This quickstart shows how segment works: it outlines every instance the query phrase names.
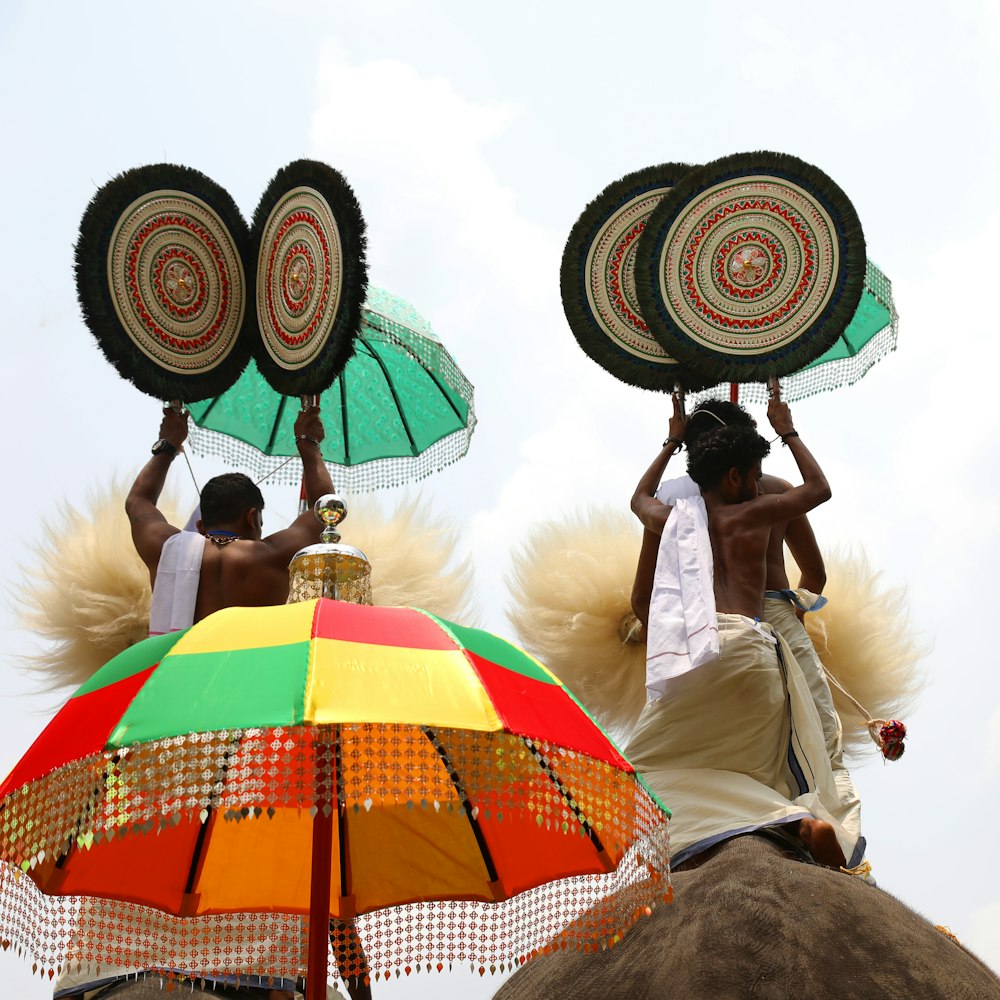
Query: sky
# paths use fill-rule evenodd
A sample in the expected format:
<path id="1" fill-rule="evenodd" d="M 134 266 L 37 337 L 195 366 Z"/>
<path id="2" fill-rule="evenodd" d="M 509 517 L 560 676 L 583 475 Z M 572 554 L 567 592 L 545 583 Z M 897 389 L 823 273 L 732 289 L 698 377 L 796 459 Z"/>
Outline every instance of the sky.
<path id="1" fill-rule="evenodd" d="M 414 490 L 384 494 L 383 506 L 420 502 L 453 519 L 473 560 L 483 622 L 504 635 L 510 553 L 531 525 L 591 503 L 623 507 L 666 433 L 667 398 L 620 384 L 579 351 L 561 312 L 558 272 L 565 236 L 588 201 L 620 175 L 665 160 L 701 163 L 735 151 L 766 149 L 792 153 L 823 168 L 849 194 L 864 225 L 869 255 L 892 280 L 900 318 L 899 348 L 855 386 L 795 404 L 796 425 L 824 466 L 835 495 L 812 519 L 822 544 L 862 546 L 888 586 L 906 586 L 912 620 L 934 649 L 923 663 L 929 685 L 910 717 L 907 756 L 895 765 L 868 764 L 855 770 L 874 873 L 882 885 L 1000 968 L 1000 877 L 978 848 L 1000 825 L 1000 670 L 988 623 L 998 546 L 997 322 L 990 309 L 1000 210 L 994 191 L 1000 171 L 1000 7 L 988 0 L 925 5 L 849 1 L 805 12 L 794 0 L 763 5 L 563 2 L 482 5 L 432 0 L 368 0 L 363 4 L 238 0 L 163 5 L 6 1 L 0 32 L 5 240 L 0 241 L 0 282 L 7 315 L 0 389 L 6 409 L 0 513 L 0 582 L 9 598 L 0 609 L 0 770 L 7 771 L 39 732 L 59 699 L 35 693 L 18 661 L 37 641 L 18 627 L 15 593 L 43 523 L 114 477 L 129 479 L 145 459 L 159 424 L 159 405 L 120 379 L 96 349 L 77 307 L 71 260 L 80 217 L 97 188 L 123 169 L 156 161 L 192 165 L 226 187 L 247 217 L 276 169 L 301 156 L 324 160 L 347 175 L 367 219 L 370 281 L 410 301 L 431 323 L 476 388 L 478 426 L 467 457 Z M 500 981 L 452 977 L 380 985 L 378 997 L 489 996 Z M 9 995 L 32 999 L 51 995 L 21 960 L 0 955 Z M 268 508 L 294 516 L 294 496 L 276 493 Z M 786 453 L 768 469 L 792 477 Z M 202 481 L 219 470 L 203 461 L 195 469 Z"/>

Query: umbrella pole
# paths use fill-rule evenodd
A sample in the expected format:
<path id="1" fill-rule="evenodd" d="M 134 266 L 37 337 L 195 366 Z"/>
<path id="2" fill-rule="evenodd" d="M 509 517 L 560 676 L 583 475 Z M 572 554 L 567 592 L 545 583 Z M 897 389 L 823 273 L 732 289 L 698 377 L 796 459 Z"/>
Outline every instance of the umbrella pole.
<path id="1" fill-rule="evenodd" d="M 299 516 L 304 513 L 309 509 L 309 502 L 306 489 L 304 470 L 300 485 L 300 493 L 298 509 Z M 304 412 L 307 408 L 314 407 L 318 410 L 320 406 L 320 399 L 319 395 L 301 395 L 300 400 L 301 410 Z"/>
<path id="2" fill-rule="evenodd" d="M 309 508 L 304 475 L 300 485 L 300 493 L 298 509 L 298 514 L 300 515 L 306 512 Z"/>
<path id="3" fill-rule="evenodd" d="M 328 782 L 323 780 L 324 773 L 328 774 L 330 742 L 325 737 L 317 750 L 322 747 L 322 763 L 316 775 L 317 800 L 315 804 L 317 811 L 313 819 L 311 869 L 310 902 L 306 1000 L 326 1000 L 327 986 L 334 813 Z"/>
<path id="4" fill-rule="evenodd" d="M 739 403 L 739 383 L 731 382 L 730 385 L 730 401 L 733 403 Z"/>

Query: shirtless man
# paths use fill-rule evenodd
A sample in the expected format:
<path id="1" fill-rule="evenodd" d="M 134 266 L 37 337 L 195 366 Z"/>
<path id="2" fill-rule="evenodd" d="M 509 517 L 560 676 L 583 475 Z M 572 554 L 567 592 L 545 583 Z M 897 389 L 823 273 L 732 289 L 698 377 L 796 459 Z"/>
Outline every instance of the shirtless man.
<path id="1" fill-rule="evenodd" d="M 309 508 L 285 529 L 262 538 L 264 500 L 259 489 L 247 476 L 237 473 L 225 474 L 208 481 L 200 494 L 201 517 L 196 529 L 205 536 L 193 619 L 194 623 L 223 608 L 281 605 L 287 601 L 289 586 L 288 564 L 299 549 L 319 541 L 323 526 L 311 510 L 318 497 L 335 491 L 328 470 L 323 461 L 320 446 L 325 434 L 318 407 L 312 405 L 299 412 L 294 427 L 296 445 L 303 464 L 303 480 Z M 180 533 L 155 507 L 172 460 L 188 435 L 187 416 L 169 407 L 164 410 L 159 439 L 154 446 L 154 454 L 138 476 L 126 500 L 126 512 L 130 520 L 135 548 L 149 569 L 153 590 L 162 553 L 170 538 Z M 352 1000 L 369 1000 L 371 988 L 359 979 L 347 983 Z M 290 1000 L 292 993 L 273 989 L 269 1000 Z M 354 946 L 361 951 L 361 942 L 354 936 Z M 348 956 L 337 954 L 342 961 Z"/>
<path id="2" fill-rule="evenodd" d="M 714 566 L 713 579 L 717 615 L 738 615 L 751 623 L 762 620 L 769 546 L 773 527 L 795 521 L 831 496 L 826 477 L 794 429 L 788 406 L 780 401 L 776 379 L 767 415 L 774 429 L 790 449 L 802 475 L 804 484 L 779 493 L 762 493 L 760 464 L 770 447 L 752 428 L 723 426 L 701 437 L 691 455 L 689 470 L 700 486 L 705 505 Z M 673 508 L 653 496 L 667 461 L 684 440 L 684 418 L 676 398 L 664 449 L 640 481 L 633 499 L 633 509 L 649 533 L 660 536 Z M 834 868 L 846 863 L 831 823 L 813 817 L 797 820 L 793 827 L 815 859 Z M 645 605 L 635 609 L 648 615 L 648 594 Z"/>
<path id="3" fill-rule="evenodd" d="M 297 448 L 303 463 L 303 476 L 309 508 L 285 529 L 262 538 L 264 500 L 260 492 L 249 478 L 237 472 L 216 477 L 206 483 L 201 496 L 202 519 L 196 526 L 205 537 L 194 617 L 195 622 L 220 609 L 236 606 L 268 606 L 286 603 L 289 588 L 288 563 L 299 549 L 319 541 L 322 527 L 310 507 L 323 494 L 333 492 L 333 485 L 319 449 L 325 432 L 316 406 L 300 411 L 294 426 Z M 148 568 L 154 588 L 163 546 L 181 530 L 169 523 L 156 506 L 173 458 L 187 437 L 187 416 L 168 407 L 164 412 L 153 456 L 136 478 L 125 503 L 136 550 Z"/>
<path id="4" fill-rule="evenodd" d="M 697 496 L 701 492 L 689 475 L 661 482 L 668 463 L 683 440 L 690 452 L 701 436 L 724 426 L 738 426 L 756 429 L 756 422 L 741 406 L 730 402 L 711 400 L 701 404 L 688 418 L 684 417 L 680 402 L 675 397 L 673 414 L 664 446 L 641 480 L 632 499 L 633 512 L 644 497 L 654 496 L 667 505 L 681 497 Z M 786 543 L 800 570 L 799 587 L 820 596 L 826 581 L 825 565 L 808 518 L 804 515 L 772 527 L 766 555 L 766 590 L 771 591 L 787 591 L 790 586 L 784 559 L 784 547 Z M 632 596 L 633 611 L 640 622 L 645 626 L 660 540 L 660 533 L 644 529 Z M 787 492 L 793 486 L 781 478 L 765 474 L 760 479 L 761 492 L 777 494 Z"/>
<path id="5" fill-rule="evenodd" d="M 262 538 L 264 500 L 259 490 L 247 476 L 235 473 L 215 477 L 206 484 L 201 495 L 202 520 L 196 525 L 204 538 L 193 572 L 197 573 L 197 595 L 164 630 L 186 627 L 221 609 L 236 606 L 271 606 L 286 603 L 289 587 L 288 563 L 299 549 L 319 540 L 322 526 L 309 509 L 286 529 Z M 167 407 L 161 420 L 159 440 L 153 447 L 153 454 L 134 482 L 125 503 L 136 550 L 148 568 L 155 595 L 159 570 L 165 546 L 179 541 L 180 530 L 169 523 L 156 506 L 173 459 L 188 435 L 187 415 Z M 334 490 L 319 448 L 325 434 L 316 406 L 302 411 L 295 422 L 296 445 L 303 462 L 305 488 L 310 505 L 320 496 Z M 99 987 L 101 996 L 142 997 L 159 993 L 158 984 L 131 975 L 94 982 L 57 983 L 55 997 L 80 997 Z M 211 982 L 213 996 L 267 1000 L 292 1000 L 292 989 Z M 371 997 L 362 983 L 362 997 Z"/>

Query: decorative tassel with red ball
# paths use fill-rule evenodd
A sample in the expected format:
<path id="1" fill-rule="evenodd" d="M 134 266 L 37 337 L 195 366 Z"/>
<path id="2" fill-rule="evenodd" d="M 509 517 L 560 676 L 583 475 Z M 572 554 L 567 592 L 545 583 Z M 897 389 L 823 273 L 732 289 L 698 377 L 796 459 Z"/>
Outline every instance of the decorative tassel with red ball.
<path id="1" fill-rule="evenodd" d="M 885 759 L 889 761 L 898 760 L 903 754 L 905 750 L 904 741 L 906 734 L 906 727 L 900 720 L 869 720 L 868 728 L 873 740 Z"/>

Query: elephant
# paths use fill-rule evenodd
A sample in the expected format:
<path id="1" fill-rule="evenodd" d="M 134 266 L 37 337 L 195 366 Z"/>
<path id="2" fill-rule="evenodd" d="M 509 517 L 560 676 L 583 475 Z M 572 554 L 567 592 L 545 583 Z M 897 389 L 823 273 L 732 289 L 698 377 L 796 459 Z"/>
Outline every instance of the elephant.
<path id="1" fill-rule="evenodd" d="M 674 871 L 674 902 L 639 920 L 614 948 L 589 952 L 570 949 L 536 957 L 515 973 L 495 994 L 496 1000 L 715 1000 L 879 997 L 927 1000 L 1000 1000 L 1000 980 L 972 953 L 889 894 L 862 879 L 816 865 L 764 832 L 727 839 Z"/>

